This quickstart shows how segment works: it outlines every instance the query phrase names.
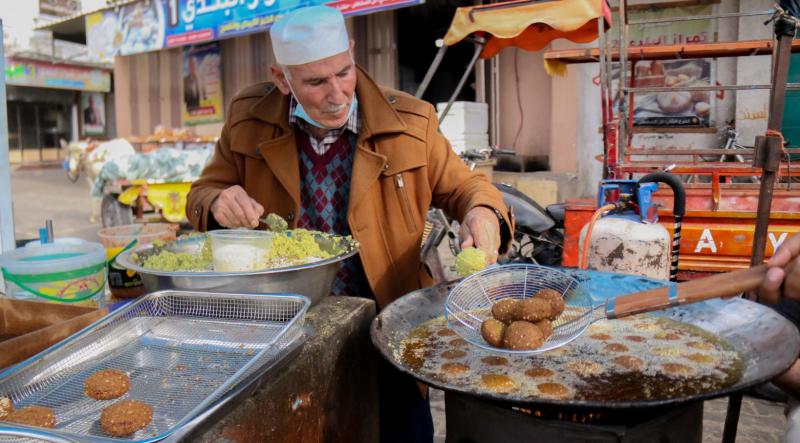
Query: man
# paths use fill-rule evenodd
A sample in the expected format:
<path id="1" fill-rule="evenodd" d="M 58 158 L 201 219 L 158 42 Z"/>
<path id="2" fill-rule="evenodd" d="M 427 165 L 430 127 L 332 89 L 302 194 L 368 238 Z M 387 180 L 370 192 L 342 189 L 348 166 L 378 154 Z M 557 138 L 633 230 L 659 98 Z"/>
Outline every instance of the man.
<path id="1" fill-rule="evenodd" d="M 512 223 L 501 196 L 483 175 L 469 171 L 439 132 L 434 107 L 401 92 L 381 88 L 353 62 L 352 48 L 341 13 L 332 8 L 319 6 L 300 9 L 280 19 L 270 30 L 277 66 L 270 68 L 278 89 L 271 90 L 266 83 L 247 88 L 232 100 L 215 156 L 188 194 L 187 213 L 194 227 L 202 231 L 219 226 L 256 228 L 261 214 L 278 213 L 294 226 L 352 235 L 361 243 L 360 254 L 342 265 L 332 293 L 373 297 L 381 308 L 402 295 L 431 283 L 420 262 L 420 245 L 428 208 L 436 205 L 461 221 L 462 247 L 475 246 L 485 251 L 490 262 L 496 261 L 500 246 L 509 242 Z M 383 441 L 432 441 L 433 428 L 428 405 L 413 380 L 380 361 L 378 374 L 380 395 L 381 437 Z"/>
<path id="2" fill-rule="evenodd" d="M 188 62 L 189 73 L 184 78 L 184 101 L 188 112 L 190 113 L 200 107 L 200 101 L 206 99 L 205 86 L 197 67 L 197 62 L 195 56 L 190 55 Z"/>
<path id="3" fill-rule="evenodd" d="M 92 94 L 88 98 L 88 103 L 87 107 L 83 109 L 84 119 L 84 125 L 91 125 L 93 126 L 98 125 L 102 125 L 97 109 L 94 102 L 95 98 Z"/>
<path id="4" fill-rule="evenodd" d="M 771 258 L 766 266 L 770 268 L 759 292 L 761 301 L 774 306 L 774 308 L 800 328 L 800 235 L 796 235 L 784 242 Z M 800 397 L 800 360 L 796 360 L 789 370 L 775 378 L 772 382 L 779 387 L 793 398 L 787 411 L 787 425 L 785 441 L 790 442 L 800 441 L 800 408 L 797 402 Z"/>

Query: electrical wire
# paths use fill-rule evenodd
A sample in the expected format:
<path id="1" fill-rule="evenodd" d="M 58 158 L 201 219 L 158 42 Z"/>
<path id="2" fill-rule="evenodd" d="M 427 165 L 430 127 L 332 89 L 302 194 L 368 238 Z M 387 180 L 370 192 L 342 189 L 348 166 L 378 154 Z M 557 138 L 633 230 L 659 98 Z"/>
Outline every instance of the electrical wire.
<path id="1" fill-rule="evenodd" d="M 616 208 L 615 204 L 608 204 L 601 207 L 595 211 L 590 220 L 583 243 L 584 245 L 579 264 L 579 269 L 583 270 L 586 269 L 588 261 L 588 254 L 590 247 L 591 237 L 594 226 L 597 221 L 603 214 Z"/>
<path id="2" fill-rule="evenodd" d="M 515 48 L 514 53 L 514 63 L 515 83 L 519 116 L 520 118 L 519 125 L 514 139 L 513 146 L 514 151 L 517 151 L 517 146 L 521 132 L 523 128 L 524 120 L 524 112 L 522 102 L 520 87 L 520 81 L 519 68 L 518 55 L 520 50 L 517 48 Z"/>

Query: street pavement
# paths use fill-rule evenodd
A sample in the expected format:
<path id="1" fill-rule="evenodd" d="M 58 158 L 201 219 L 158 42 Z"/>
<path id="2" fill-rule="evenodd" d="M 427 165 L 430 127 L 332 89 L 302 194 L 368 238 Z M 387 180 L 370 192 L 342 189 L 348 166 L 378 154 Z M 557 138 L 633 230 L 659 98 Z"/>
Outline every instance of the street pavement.
<path id="1" fill-rule="evenodd" d="M 15 237 L 18 241 L 28 239 L 38 239 L 39 227 L 44 227 L 47 219 L 53 219 L 55 237 L 79 237 L 87 240 L 98 241 L 97 232 L 101 227 L 99 221 L 93 224 L 89 222 L 91 211 L 91 200 L 89 194 L 89 186 L 86 180 L 81 176 L 77 182 L 73 183 L 68 180 L 65 172 L 59 168 L 35 169 L 12 169 L 11 179 L 15 232 Z"/>
<path id="2" fill-rule="evenodd" d="M 39 227 L 43 226 L 48 217 L 54 221 L 55 236 L 71 236 L 97 241 L 97 232 L 102 226 L 98 223 L 89 223 L 91 209 L 88 184 L 82 178 L 75 183 L 70 183 L 62 169 L 18 169 L 12 171 L 12 186 L 16 239 L 37 239 Z M 742 407 L 737 443 L 776 443 L 781 441 L 785 424 L 784 405 L 777 403 L 745 397 Z M 726 398 L 706 402 L 704 409 L 704 424 L 703 443 L 721 442 L 727 405 Z M 444 442 L 445 430 L 444 396 L 441 391 L 432 390 L 431 404 L 436 432 L 435 442 Z"/>

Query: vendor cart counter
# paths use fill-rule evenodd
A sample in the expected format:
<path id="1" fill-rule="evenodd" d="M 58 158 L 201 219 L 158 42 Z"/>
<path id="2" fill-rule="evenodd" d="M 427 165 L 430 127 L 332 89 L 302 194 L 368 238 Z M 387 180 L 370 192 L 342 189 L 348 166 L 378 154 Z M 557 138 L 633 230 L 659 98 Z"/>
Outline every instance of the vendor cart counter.
<path id="1" fill-rule="evenodd" d="M 310 335 L 302 347 L 282 366 L 274 369 L 248 389 L 249 393 L 236 399 L 233 406 L 220 413 L 205 417 L 191 435 L 184 435 L 181 440 L 196 442 L 317 442 L 321 441 L 366 442 L 378 440 L 378 420 L 377 391 L 374 369 L 376 354 L 370 341 L 369 327 L 376 311 L 374 302 L 365 298 L 343 297 L 327 297 L 309 310 L 306 317 L 306 324 L 311 328 Z"/>

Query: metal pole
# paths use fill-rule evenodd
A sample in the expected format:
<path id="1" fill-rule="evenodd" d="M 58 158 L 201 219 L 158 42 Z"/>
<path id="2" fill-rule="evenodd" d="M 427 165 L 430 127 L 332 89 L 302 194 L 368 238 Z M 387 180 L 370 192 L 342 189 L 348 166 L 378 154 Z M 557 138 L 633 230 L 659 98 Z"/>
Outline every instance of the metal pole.
<path id="1" fill-rule="evenodd" d="M 619 7 L 619 20 L 620 24 L 619 41 L 619 67 L 620 71 L 619 78 L 618 90 L 620 94 L 619 107 L 618 139 L 617 162 L 621 164 L 624 160 L 627 142 L 628 128 L 628 92 L 626 88 L 627 84 L 627 53 L 629 38 L 629 31 L 627 23 L 627 17 L 626 0 L 620 0 Z"/>
<path id="2" fill-rule="evenodd" d="M 0 252 L 4 252 L 15 248 L 14 229 L 14 224 L 12 208 L 12 198 L 10 178 L 10 168 L 8 138 L 7 103 L 5 77 L 5 57 L 3 45 L 3 22 L 0 18 Z M 4 288 L 2 276 L 0 276 L 0 288 Z"/>
<path id="3" fill-rule="evenodd" d="M 769 112 L 767 126 L 768 130 L 781 132 L 782 123 L 789 64 L 791 55 L 791 47 L 795 29 L 795 21 L 781 16 L 775 21 L 775 31 L 777 39 L 772 75 Z M 751 266 L 762 264 L 765 254 L 767 235 L 775 178 L 775 171 L 765 166 L 762 174 L 756 223 L 752 249 Z M 777 155 L 780 159 L 780 150 L 784 147 L 772 143 L 769 149 L 778 149 Z M 773 157 L 774 153 L 767 157 Z"/>
<path id="4" fill-rule="evenodd" d="M 643 25 L 648 24 L 669 23 L 686 21 L 715 19 L 734 18 L 752 16 L 760 16 L 773 15 L 775 12 L 774 8 L 769 10 L 745 12 L 727 13 L 704 15 L 667 18 L 653 19 L 629 22 L 632 25 Z"/>
<path id="5" fill-rule="evenodd" d="M 444 119 L 452 106 L 453 103 L 463 88 L 474 66 L 477 62 L 483 49 L 483 42 L 475 42 L 475 51 L 473 56 L 458 84 L 455 90 L 451 96 L 445 108 L 439 117 L 440 124 Z"/>
<path id="6" fill-rule="evenodd" d="M 439 66 L 441 63 L 447 49 L 446 45 L 442 44 L 437 53 L 435 57 L 424 78 L 418 88 L 415 94 L 415 98 L 422 98 Z"/>
<path id="7" fill-rule="evenodd" d="M 604 17 L 598 17 L 598 30 L 599 44 L 598 48 L 599 58 L 600 96 L 601 102 L 602 121 L 603 129 L 603 149 L 604 153 L 603 160 L 603 168 L 602 175 L 603 179 L 607 179 L 609 175 L 609 165 L 608 126 L 610 122 L 608 115 L 608 103 L 606 100 L 606 76 L 609 74 L 605 71 L 606 65 L 605 42 L 606 38 L 604 30 Z"/>
<path id="8" fill-rule="evenodd" d="M 626 88 L 629 93 L 654 93 L 678 91 L 708 91 L 731 90 L 751 90 L 772 89 L 772 84 L 754 84 L 752 85 L 719 85 L 697 86 L 684 86 L 662 87 L 634 87 Z M 791 90 L 800 89 L 800 83 L 787 83 L 784 89 Z"/>

